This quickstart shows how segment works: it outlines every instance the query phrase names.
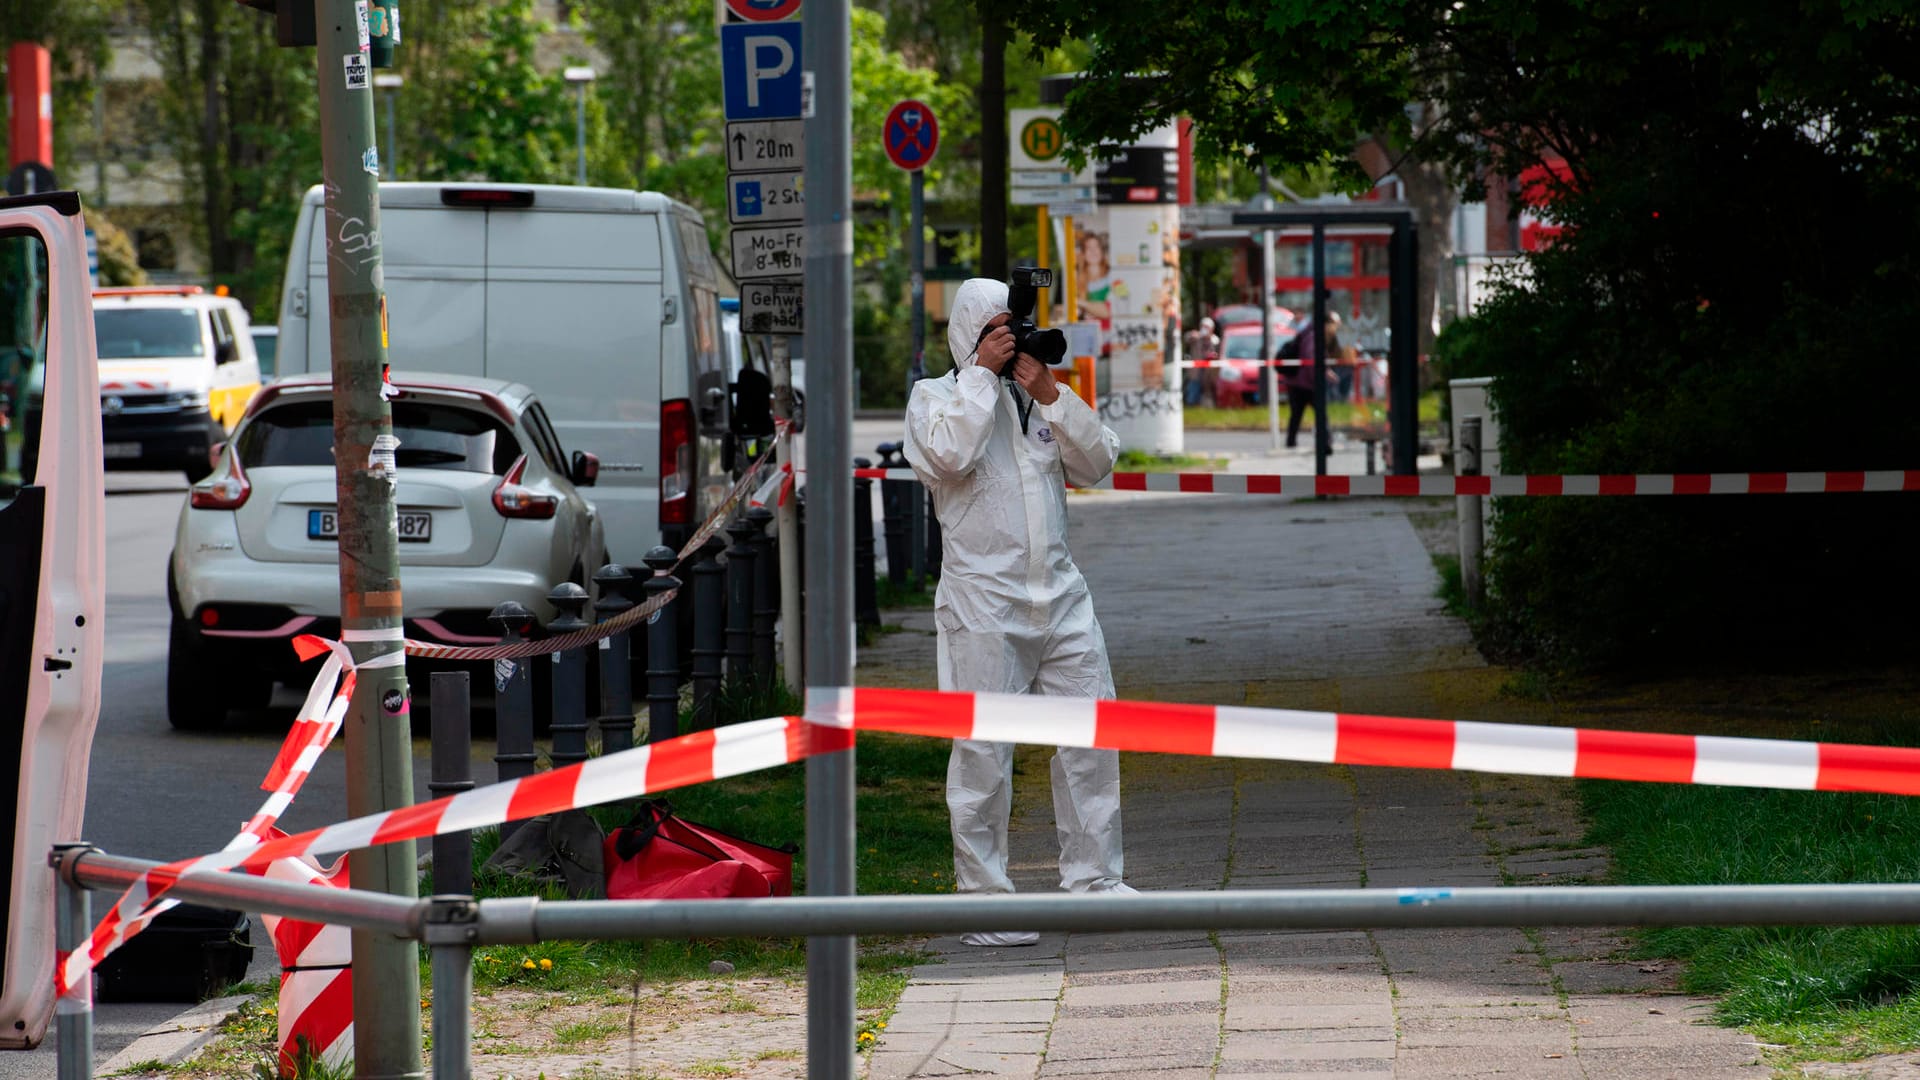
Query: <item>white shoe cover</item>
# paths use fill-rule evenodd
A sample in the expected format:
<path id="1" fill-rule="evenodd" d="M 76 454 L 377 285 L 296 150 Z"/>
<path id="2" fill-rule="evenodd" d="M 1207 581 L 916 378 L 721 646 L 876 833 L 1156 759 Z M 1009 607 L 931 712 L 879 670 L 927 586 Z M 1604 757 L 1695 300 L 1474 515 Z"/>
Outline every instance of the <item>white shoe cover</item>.
<path id="1" fill-rule="evenodd" d="M 1035 945 L 1039 939 L 1039 933 L 1030 931 L 990 931 L 988 932 L 974 932 L 962 935 L 960 940 L 963 945 L 978 947 L 1010 947 Z"/>

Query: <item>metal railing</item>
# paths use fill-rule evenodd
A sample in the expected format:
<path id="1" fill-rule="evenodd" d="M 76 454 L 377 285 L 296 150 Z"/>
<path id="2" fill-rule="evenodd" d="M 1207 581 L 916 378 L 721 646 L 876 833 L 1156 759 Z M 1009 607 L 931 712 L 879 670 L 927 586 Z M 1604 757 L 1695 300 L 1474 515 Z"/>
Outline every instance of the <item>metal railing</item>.
<path id="1" fill-rule="evenodd" d="M 1920 884 L 1831 884 L 1679 886 L 1566 886 L 1188 891 L 1126 895 L 1051 894 L 805 897 L 748 900 L 562 901 L 441 895 L 414 901 L 356 890 L 281 882 L 227 871 L 183 875 L 170 891 L 176 899 L 381 931 L 426 944 L 432 976 L 432 1066 L 436 1080 L 467 1080 L 471 1075 L 472 953 L 478 946 L 570 940 L 946 933 L 1001 930 L 1076 931 L 1266 929 L 1270 930 L 1578 926 L 1920 925 Z M 62 952 L 82 946 L 89 926 L 87 890 L 124 888 L 161 864 L 105 853 L 86 845 L 61 845 L 50 856 L 58 873 L 57 946 Z M 91 1008 L 65 1002 L 57 1017 L 58 1080 L 92 1080 Z"/>

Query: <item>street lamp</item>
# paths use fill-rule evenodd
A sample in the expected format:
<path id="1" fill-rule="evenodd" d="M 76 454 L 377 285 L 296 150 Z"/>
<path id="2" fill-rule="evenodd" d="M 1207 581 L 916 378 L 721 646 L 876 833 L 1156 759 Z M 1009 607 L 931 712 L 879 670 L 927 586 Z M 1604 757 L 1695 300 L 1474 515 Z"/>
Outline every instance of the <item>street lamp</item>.
<path id="1" fill-rule="evenodd" d="M 395 154 L 396 127 L 395 120 L 395 100 L 398 91 L 404 84 L 404 77 L 398 73 L 386 72 L 376 72 L 373 77 L 373 83 L 376 88 L 386 91 L 385 100 L 387 143 L 385 158 L 380 172 L 385 179 L 397 179 L 397 158 Z"/>
<path id="2" fill-rule="evenodd" d="M 563 73 L 565 81 L 575 84 L 578 89 L 577 132 L 577 184 L 584 187 L 587 182 L 585 149 L 586 137 L 586 96 L 588 85 L 596 79 L 596 72 L 591 66 L 568 66 Z"/>

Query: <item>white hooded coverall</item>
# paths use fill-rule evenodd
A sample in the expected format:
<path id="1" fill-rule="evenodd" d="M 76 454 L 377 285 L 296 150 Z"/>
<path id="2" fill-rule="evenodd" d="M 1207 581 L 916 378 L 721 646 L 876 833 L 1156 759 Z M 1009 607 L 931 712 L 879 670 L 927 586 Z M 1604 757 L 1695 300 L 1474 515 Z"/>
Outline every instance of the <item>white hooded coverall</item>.
<path id="1" fill-rule="evenodd" d="M 988 320 L 1007 310 L 1008 285 L 989 279 L 966 280 L 955 296 L 948 331 L 956 372 L 916 383 L 908 405 L 905 456 L 931 494 L 943 533 L 944 559 L 935 604 L 939 689 L 1111 699 L 1113 684 L 1106 649 L 1087 586 L 1066 545 L 1066 485 L 1095 483 L 1112 471 L 1119 440 L 1084 401 L 1063 388 L 1055 402 L 1036 406 L 1021 389 L 1017 407 L 1011 383 L 974 363 L 975 346 Z M 1075 892 L 1108 891 L 1122 885 L 1121 814 L 1117 752 L 1060 747 L 1050 762 L 1062 888 Z M 1013 745 L 956 739 L 950 760 L 947 793 L 955 851 L 955 883 L 963 893 L 1012 893 L 1007 870 Z M 1023 436 L 1019 407 L 1032 409 Z"/>

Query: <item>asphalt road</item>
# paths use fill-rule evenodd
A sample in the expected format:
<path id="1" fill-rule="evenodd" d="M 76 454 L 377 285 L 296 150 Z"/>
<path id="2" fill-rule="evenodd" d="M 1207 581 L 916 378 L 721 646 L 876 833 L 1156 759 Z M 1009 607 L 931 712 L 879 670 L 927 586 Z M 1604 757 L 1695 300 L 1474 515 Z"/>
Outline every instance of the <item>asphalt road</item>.
<path id="1" fill-rule="evenodd" d="M 102 705 L 91 761 L 83 838 L 109 852 L 167 861 L 219 849 L 266 797 L 259 787 L 302 696 L 282 686 L 268 712 L 235 721 L 218 733 L 181 733 L 169 727 L 164 704 L 168 617 L 164 575 L 186 486 L 179 474 L 112 473 L 108 475 L 106 641 Z M 323 758 L 282 821 L 290 832 L 326 825 L 346 818 L 344 756 L 337 744 Z M 157 1004 L 101 1004 L 96 1013 L 95 1063 L 102 1063 L 146 1030 L 191 1006 L 177 1003 Z M 0 1053 L 0 1080 L 49 1080 L 56 1074 L 51 1031 L 41 1049 L 25 1053 Z M 256 919 L 253 980 L 276 979 L 278 964 Z M 415 740 L 415 797 L 427 796 L 427 743 Z M 93 901 L 96 917 L 113 899 L 97 892 Z M 476 779 L 492 777 L 491 763 L 475 766 Z M 491 743 L 477 743 L 476 758 L 490 759 Z"/>

